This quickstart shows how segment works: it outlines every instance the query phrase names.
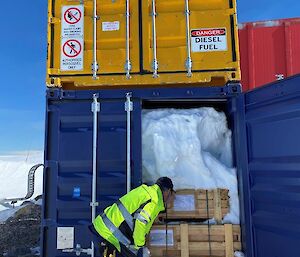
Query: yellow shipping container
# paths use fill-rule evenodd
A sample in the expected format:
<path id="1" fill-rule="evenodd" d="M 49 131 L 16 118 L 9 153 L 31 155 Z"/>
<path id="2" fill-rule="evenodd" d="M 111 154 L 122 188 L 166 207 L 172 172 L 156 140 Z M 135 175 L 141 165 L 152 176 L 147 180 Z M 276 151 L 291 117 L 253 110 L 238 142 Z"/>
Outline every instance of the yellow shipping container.
<path id="1" fill-rule="evenodd" d="M 81 1 L 59 0 L 49 0 L 47 83 L 48 87 L 62 87 L 66 89 L 76 88 L 81 89 L 99 87 L 143 87 L 157 85 L 165 86 L 172 85 L 223 85 L 229 81 L 240 81 L 240 74 L 236 9 L 236 0 L 210 0 L 206 1 L 192 0 L 88 0 Z"/>

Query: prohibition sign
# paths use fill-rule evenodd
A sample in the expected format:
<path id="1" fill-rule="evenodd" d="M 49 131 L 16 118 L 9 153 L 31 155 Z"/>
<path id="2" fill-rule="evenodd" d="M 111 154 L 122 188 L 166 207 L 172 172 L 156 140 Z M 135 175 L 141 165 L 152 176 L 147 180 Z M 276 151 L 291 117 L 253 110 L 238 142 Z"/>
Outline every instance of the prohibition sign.
<path id="1" fill-rule="evenodd" d="M 67 9 L 64 14 L 64 19 L 67 23 L 71 24 L 75 24 L 80 21 L 82 15 L 81 11 L 77 8 L 76 7 L 72 7 L 72 8 Z"/>
<path id="2" fill-rule="evenodd" d="M 73 39 L 65 42 L 63 46 L 63 51 L 64 55 L 70 58 L 74 58 L 78 56 L 81 53 L 82 47 L 80 42 L 74 39 Z"/>

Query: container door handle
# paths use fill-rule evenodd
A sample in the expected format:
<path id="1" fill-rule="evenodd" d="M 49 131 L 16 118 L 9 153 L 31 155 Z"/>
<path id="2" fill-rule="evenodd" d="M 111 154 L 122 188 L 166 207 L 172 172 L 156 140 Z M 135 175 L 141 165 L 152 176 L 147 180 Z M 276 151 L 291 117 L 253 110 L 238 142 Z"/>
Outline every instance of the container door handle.
<path id="1" fill-rule="evenodd" d="M 129 79 L 131 78 L 130 73 L 132 67 L 130 59 L 130 12 L 129 8 L 130 2 L 129 0 L 126 0 L 126 14 L 125 12 L 126 20 L 126 59 L 125 66 L 126 78 Z"/>
<path id="2" fill-rule="evenodd" d="M 152 44 L 153 50 L 153 59 L 152 64 L 153 74 L 153 78 L 157 78 L 158 76 L 158 68 L 157 51 L 157 44 L 156 27 L 156 15 L 157 17 L 156 9 L 156 5 L 155 0 L 152 0 L 152 34 L 152 38 L 153 46 Z"/>
<path id="3" fill-rule="evenodd" d="M 185 0 L 185 8 L 186 26 L 186 40 L 187 58 L 185 64 L 185 65 L 187 72 L 187 76 L 190 77 L 192 76 L 192 63 L 191 52 L 190 27 L 190 15 L 189 4 L 189 0 Z"/>

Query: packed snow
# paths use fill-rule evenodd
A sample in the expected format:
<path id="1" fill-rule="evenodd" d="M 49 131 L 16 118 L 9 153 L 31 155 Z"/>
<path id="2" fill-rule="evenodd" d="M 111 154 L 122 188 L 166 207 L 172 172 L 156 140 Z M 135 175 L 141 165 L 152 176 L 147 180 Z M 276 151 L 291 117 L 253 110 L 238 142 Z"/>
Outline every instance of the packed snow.
<path id="1" fill-rule="evenodd" d="M 224 217 L 223 222 L 226 223 L 239 224 L 239 206 L 236 169 L 233 166 L 231 132 L 227 125 L 226 115 L 222 112 L 218 112 L 213 108 L 204 107 L 195 109 L 167 109 L 147 110 L 143 111 L 142 124 L 143 176 L 144 182 L 154 183 L 159 176 L 167 176 L 173 179 L 175 189 L 209 189 L 224 188 L 229 189 L 230 203 L 230 212 Z"/>
<path id="2" fill-rule="evenodd" d="M 7 198 L 15 198 L 24 197 L 27 193 L 27 184 L 28 172 L 32 166 L 36 164 L 43 163 L 43 152 L 39 151 L 32 152 L 24 152 L 5 155 L 0 156 L 0 200 Z M 42 194 L 42 168 L 38 168 L 35 174 L 35 190 L 32 199 L 37 196 Z M 3 221 L 7 217 L 12 215 L 18 208 L 12 209 L 8 209 L 0 204 L 0 220 Z M 23 202 L 18 202 L 15 206 L 19 206 Z"/>

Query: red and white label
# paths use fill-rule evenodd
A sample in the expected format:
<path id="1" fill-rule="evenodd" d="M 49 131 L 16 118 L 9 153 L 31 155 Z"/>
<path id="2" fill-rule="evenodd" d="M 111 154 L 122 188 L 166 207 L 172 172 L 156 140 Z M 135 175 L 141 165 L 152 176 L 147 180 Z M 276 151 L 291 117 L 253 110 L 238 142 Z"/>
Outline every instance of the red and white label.
<path id="1" fill-rule="evenodd" d="M 62 38 L 70 38 L 83 37 L 84 23 L 84 9 L 82 5 L 78 5 L 76 6 L 63 6 L 62 9 L 62 30 L 61 34 Z"/>
<path id="2" fill-rule="evenodd" d="M 79 22 L 80 22 L 82 15 L 82 13 L 80 9 L 76 7 L 70 7 L 72 8 L 68 8 L 65 12 L 64 10 L 64 21 L 68 23 L 69 24 L 75 24 Z"/>
<path id="3" fill-rule="evenodd" d="M 61 68 L 62 71 L 75 71 L 82 70 L 83 68 L 83 40 L 81 39 L 74 39 L 68 40 L 70 39 L 64 39 L 66 40 L 62 40 Z"/>
<path id="4" fill-rule="evenodd" d="M 227 51 L 227 37 L 226 28 L 205 28 L 201 29 L 195 29 L 191 30 L 191 40 L 192 52 L 201 52 L 222 51 Z"/>
<path id="5" fill-rule="evenodd" d="M 73 58 L 78 56 L 81 52 L 82 51 L 82 47 L 81 43 L 77 40 L 69 40 L 65 42 L 63 46 L 63 51 L 64 55 L 70 58 Z"/>
<path id="6" fill-rule="evenodd" d="M 61 62 L 60 69 L 63 71 L 78 71 L 83 70 L 83 54 L 84 48 L 83 50 L 84 42 L 84 5 L 78 5 L 72 6 L 68 5 L 62 7 L 62 15 L 61 19 L 62 23 L 61 28 Z"/>

